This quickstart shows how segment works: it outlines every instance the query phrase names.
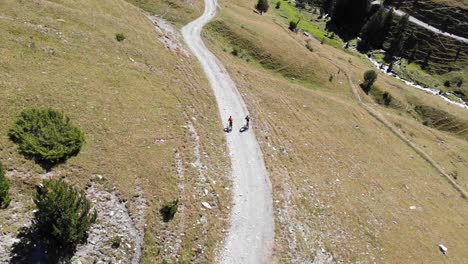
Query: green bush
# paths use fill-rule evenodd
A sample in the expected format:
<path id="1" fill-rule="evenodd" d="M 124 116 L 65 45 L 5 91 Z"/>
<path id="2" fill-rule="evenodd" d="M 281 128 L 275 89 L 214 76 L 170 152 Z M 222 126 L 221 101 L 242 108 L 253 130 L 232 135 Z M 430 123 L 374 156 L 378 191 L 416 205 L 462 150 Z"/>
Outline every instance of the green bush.
<path id="1" fill-rule="evenodd" d="M 238 56 L 240 55 L 241 51 L 239 48 L 236 47 L 235 46 L 231 52 L 232 55 L 237 57 Z"/>
<path id="2" fill-rule="evenodd" d="M 255 6 L 256 10 L 262 14 L 267 12 L 269 8 L 269 5 L 268 0 L 258 0 L 257 4 Z"/>
<path id="3" fill-rule="evenodd" d="M 291 21 L 289 23 L 289 28 L 288 26 L 289 30 L 290 30 L 294 32 L 296 32 L 298 26 L 300 22 L 300 18 L 297 22 Z"/>
<path id="4" fill-rule="evenodd" d="M 115 37 L 118 42 L 121 42 L 125 40 L 126 38 L 124 34 L 122 33 L 117 33 L 115 36 Z"/>
<path id="5" fill-rule="evenodd" d="M 377 79 L 377 73 L 373 70 L 369 70 L 364 73 L 364 81 L 361 85 L 361 86 L 366 93 L 369 93 L 369 91 L 374 83 Z"/>
<path id="6" fill-rule="evenodd" d="M 42 187 L 38 187 L 32 201 L 36 204 L 37 210 L 34 215 L 33 226 L 45 241 L 50 248 L 55 248 L 58 252 L 63 251 L 68 252 L 74 250 L 78 244 L 86 242 L 89 228 L 96 221 L 97 215 L 96 211 L 91 209 L 91 203 L 87 199 L 84 192 L 68 184 L 61 180 L 45 180 Z"/>
<path id="7" fill-rule="evenodd" d="M 78 128 L 71 124 L 69 118 L 58 112 L 51 109 L 38 109 L 32 108 L 24 111 L 19 115 L 13 128 L 9 131 L 9 135 L 12 140 L 19 145 L 20 152 L 27 157 L 33 159 L 43 167 L 48 169 L 59 163 L 64 161 L 72 156 L 76 155 L 80 150 L 85 140 L 83 132 Z"/>
<path id="8" fill-rule="evenodd" d="M 390 93 L 386 92 L 384 92 L 382 97 L 383 99 L 383 101 L 384 105 L 388 107 L 391 103 L 393 99 L 393 98 Z"/>
<path id="9" fill-rule="evenodd" d="M 10 203 L 11 199 L 8 193 L 10 185 L 8 180 L 5 175 L 5 171 L 4 171 L 2 163 L 0 161 L 0 208 L 4 209 L 4 208 L 8 207 L 9 203 Z"/>
<path id="10" fill-rule="evenodd" d="M 163 220 L 166 222 L 167 222 L 174 218 L 178 208 L 178 199 L 176 199 L 164 205 L 160 210 L 161 215 L 163 216 Z"/>

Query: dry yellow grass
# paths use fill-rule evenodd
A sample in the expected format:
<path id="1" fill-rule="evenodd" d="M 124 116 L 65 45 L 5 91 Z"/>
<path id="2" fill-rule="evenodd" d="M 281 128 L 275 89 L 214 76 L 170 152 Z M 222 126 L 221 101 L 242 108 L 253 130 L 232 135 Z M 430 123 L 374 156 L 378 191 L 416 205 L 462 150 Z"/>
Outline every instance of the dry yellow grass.
<path id="1" fill-rule="evenodd" d="M 122 0 L 47 1 L 43 0 L 27 1 L 6 0 L 0 2 L 0 106 L 0 158 L 9 172 L 12 183 L 13 200 L 27 203 L 31 211 L 29 195 L 43 172 L 39 166 L 17 154 L 16 146 L 8 139 L 7 133 L 18 113 L 26 107 L 33 106 L 50 107 L 62 111 L 85 132 L 87 142 L 79 155 L 53 170 L 54 177 L 65 176 L 69 180 L 83 187 L 93 175 L 103 175 L 108 181 L 109 190 L 113 187 L 127 200 L 132 211 L 133 196 L 140 186 L 149 205 L 142 263 L 160 262 L 169 246 L 181 245 L 173 255 L 180 255 L 179 261 L 211 262 L 217 241 L 221 240 L 229 197 L 224 187 L 229 184 L 224 138 L 210 87 L 195 59 L 180 52 L 170 52 L 158 39 L 159 35 L 141 10 Z M 163 203 L 179 197 L 181 210 L 171 223 L 163 223 L 158 211 Z M 207 183 L 200 180 L 198 169 L 190 164 L 196 160 L 194 153 L 197 142 L 189 128 L 190 121 L 200 136 L 198 143 Z M 184 179 L 179 178 L 176 164 L 176 154 L 179 152 Z M 210 202 L 215 208 L 210 211 L 201 208 L 201 200 Z M 21 220 L 15 226 L 1 227 L 2 231 L 15 231 L 23 224 Z M 0 225 L 12 211 L 0 210 Z M 127 37 L 122 43 L 115 40 L 115 33 L 122 33 Z M 171 14 L 184 16 L 185 11 L 173 10 Z M 197 224 L 202 216 L 206 218 L 207 224 Z M 202 10 L 194 9 L 193 16 Z M 186 186 L 182 191 L 180 184 Z M 204 195 L 204 189 L 210 192 Z"/>
<path id="2" fill-rule="evenodd" d="M 358 85 L 364 71 L 373 67 L 364 58 L 313 42 L 314 52 L 310 53 L 301 43 L 305 39 L 289 32 L 275 22 L 276 18 L 270 13 L 260 16 L 252 11 L 253 3 L 249 1 L 228 2 L 224 1 L 219 19 L 240 39 L 262 49 L 284 65 L 281 71 L 264 69 L 256 59 L 250 62 L 228 54 L 234 43 L 212 29 L 205 35 L 209 44 L 228 68 L 250 109 L 254 128 L 261 145 L 272 180 L 275 210 L 276 236 L 275 263 L 304 263 L 314 259 L 318 261 L 331 257 L 336 261 L 347 263 L 359 262 L 398 263 L 464 263 L 468 258 L 465 246 L 468 236 L 465 220 L 468 216 L 468 203 L 437 171 L 399 138 L 359 106 L 351 92 L 345 76 L 325 58 L 329 58 L 350 72 L 352 78 Z M 459 170 L 457 182 L 465 187 L 468 151 L 466 140 L 423 126 L 403 109 L 397 110 L 373 106 L 383 113 L 386 118 L 401 125 L 402 130 L 448 170 Z M 378 87 L 389 91 L 406 104 L 414 104 L 414 98 L 451 113 L 460 118 L 466 118 L 466 110 L 446 104 L 440 99 L 408 87 L 390 78 L 379 75 Z M 285 78 L 287 71 L 299 71 L 302 79 Z M 437 250 L 439 242 L 449 247 L 449 255 L 444 255 Z M 372 98 L 364 96 L 365 102 L 373 104 Z M 329 74 L 334 74 L 333 82 L 328 82 Z"/>

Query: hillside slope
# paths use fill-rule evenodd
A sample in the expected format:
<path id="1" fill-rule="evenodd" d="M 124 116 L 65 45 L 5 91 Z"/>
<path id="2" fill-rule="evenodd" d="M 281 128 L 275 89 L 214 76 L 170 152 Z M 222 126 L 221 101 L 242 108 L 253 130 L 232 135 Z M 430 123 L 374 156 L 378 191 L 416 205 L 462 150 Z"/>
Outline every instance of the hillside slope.
<path id="1" fill-rule="evenodd" d="M 430 165 L 390 130 L 359 106 L 351 92 L 346 75 L 335 64 L 348 71 L 356 86 L 361 82 L 363 72 L 374 67 L 359 55 L 321 44 L 316 40 L 309 41 L 306 48 L 306 37 L 289 31 L 283 20 L 272 10 L 261 16 L 253 12 L 252 1 L 222 2 L 220 17 L 213 22 L 206 34 L 206 39 L 233 77 L 251 112 L 255 131 L 265 156 L 267 168 L 272 179 L 276 234 L 274 256 L 274 263 L 387 262 L 439 262 L 464 263 L 468 257 L 462 246 L 468 237 L 464 223 L 468 210 L 466 200 Z M 450 172 L 464 188 L 468 187 L 467 173 L 468 141 L 453 134 L 438 131 L 416 122 L 411 112 L 414 105 L 420 103 L 443 109 L 466 121 L 466 110 L 448 105 L 439 99 L 409 87 L 387 76 L 379 75 L 377 86 L 398 99 L 398 107 L 394 108 L 376 105 L 372 97 L 361 94 L 366 103 L 376 108 L 405 135 L 424 149 Z M 437 250 L 440 243 L 446 244 L 451 252 L 445 256 Z"/>
<path id="2" fill-rule="evenodd" d="M 111 248 L 111 237 L 120 234 L 126 235 L 128 226 L 122 224 L 133 220 L 138 236 L 145 241 L 142 254 L 142 263 L 169 261 L 211 262 L 217 241 L 221 241 L 223 228 L 229 205 L 227 169 L 228 165 L 225 153 L 225 143 L 212 92 L 195 58 L 189 55 L 163 22 L 158 25 L 153 24 L 140 9 L 122 0 L 82 1 L 63 0 L 57 1 L 24 1 L 9 0 L 0 2 L 0 123 L 0 158 L 8 172 L 8 177 L 12 183 L 12 206 L 0 212 L 1 262 L 5 262 L 19 228 L 30 223 L 30 212 L 34 209 L 30 197 L 35 185 L 42 179 L 64 177 L 67 181 L 84 188 L 98 209 L 98 220 L 106 235 L 98 230 L 90 237 L 92 249 L 81 253 L 83 260 L 91 262 L 97 260 L 130 262 L 140 244 L 128 236 L 122 243 L 129 245 L 117 249 Z M 49 107 L 62 111 L 85 132 L 86 144 L 80 154 L 47 173 L 31 161 L 25 159 L 17 153 L 17 148 L 8 138 L 7 133 L 19 111 L 32 106 Z M 171 222 L 163 222 L 159 210 L 163 204 L 179 198 L 179 211 Z M 180 0 L 181 9 L 171 10 L 171 14 L 184 16 L 186 9 L 195 14 L 200 11 Z M 122 43 L 116 40 L 116 33 L 122 33 L 126 38 Z M 212 211 L 202 207 L 201 202 L 211 203 Z M 108 200 L 113 203 L 109 208 L 104 202 Z"/>

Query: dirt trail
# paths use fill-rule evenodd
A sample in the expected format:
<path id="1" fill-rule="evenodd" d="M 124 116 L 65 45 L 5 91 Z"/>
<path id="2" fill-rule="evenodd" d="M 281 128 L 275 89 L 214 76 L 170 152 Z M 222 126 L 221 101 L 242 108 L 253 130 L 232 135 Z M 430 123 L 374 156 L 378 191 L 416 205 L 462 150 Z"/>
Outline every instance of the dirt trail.
<path id="1" fill-rule="evenodd" d="M 269 263 L 274 237 L 274 225 L 272 207 L 271 186 L 264 162 L 262 152 L 252 130 L 240 134 L 239 130 L 243 125 L 244 117 L 249 113 L 234 83 L 221 63 L 206 47 L 201 38 L 202 29 L 216 14 L 218 4 L 216 0 L 205 0 L 205 10 L 203 15 L 199 18 L 185 26 L 182 30 L 183 37 L 190 49 L 200 62 L 210 82 L 217 101 L 220 117 L 227 122 L 228 117 L 232 115 L 234 119 L 233 131 L 226 135 L 231 163 L 233 184 L 234 204 L 231 212 L 230 229 L 224 245 L 224 249 L 220 257 L 220 263 Z"/>

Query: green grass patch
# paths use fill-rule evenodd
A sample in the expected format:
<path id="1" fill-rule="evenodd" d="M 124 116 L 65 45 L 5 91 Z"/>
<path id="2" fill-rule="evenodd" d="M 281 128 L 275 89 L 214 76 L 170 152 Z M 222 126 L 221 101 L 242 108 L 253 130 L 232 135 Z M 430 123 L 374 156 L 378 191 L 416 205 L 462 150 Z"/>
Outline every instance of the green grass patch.
<path id="1" fill-rule="evenodd" d="M 317 17 L 312 14 L 305 13 L 292 6 L 287 2 L 289 1 L 279 0 L 281 4 L 279 9 L 275 9 L 278 14 L 289 24 L 290 20 L 291 21 L 297 22 L 300 18 L 301 20 L 296 30 L 303 30 L 308 32 L 316 38 L 320 40 L 324 39 L 324 43 L 337 48 L 342 49 L 344 43 L 335 36 L 331 39 L 332 33 L 327 32 L 325 29 L 325 21 L 317 21 Z M 317 22 L 312 22 L 311 20 L 315 21 Z"/>

